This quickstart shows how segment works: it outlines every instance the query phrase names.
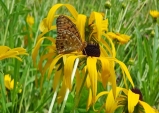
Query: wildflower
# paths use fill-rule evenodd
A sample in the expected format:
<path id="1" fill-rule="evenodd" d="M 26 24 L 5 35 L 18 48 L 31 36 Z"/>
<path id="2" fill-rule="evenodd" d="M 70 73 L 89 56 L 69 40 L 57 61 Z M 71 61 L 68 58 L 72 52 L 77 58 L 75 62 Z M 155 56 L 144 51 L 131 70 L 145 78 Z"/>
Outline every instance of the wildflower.
<path id="1" fill-rule="evenodd" d="M 12 90 L 14 86 L 14 80 L 11 80 L 11 78 L 9 74 L 7 74 L 6 76 L 5 74 L 4 80 L 5 86 L 8 90 Z"/>
<path id="2" fill-rule="evenodd" d="M 71 75 L 73 68 L 74 63 L 76 58 L 80 58 L 80 62 L 78 68 L 76 72 L 76 83 L 77 81 L 76 90 L 76 94 L 80 93 L 80 88 L 81 90 L 82 83 L 86 83 L 86 85 L 89 90 L 90 97 L 93 97 L 88 99 L 87 110 L 90 105 L 95 103 L 97 92 L 97 88 L 98 76 L 105 88 L 108 81 L 112 84 L 113 95 L 116 95 L 116 79 L 114 67 L 116 61 L 121 67 L 124 77 L 128 76 L 127 77 L 131 84 L 134 86 L 133 82 L 127 68 L 124 63 L 120 61 L 115 58 L 116 54 L 114 45 L 111 38 L 105 36 L 107 36 L 105 32 L 108 31 L 108 19 L 104 20 L 102 15 L 97 12 L 92 12 L 87 21 L 87 16 L 78 13 L 74 8 L 74 7 L 68 4 L 55 4 L 50 10 L 46 18 L 42 20 L 40 29 L 42 32 L 38 37 L 37 43 L 33 51 L 32 56 L 33 62 L 36 67 L 36 58 L 42 42 L 46 39 L 52 43 L 45 48 L 43 53 L 38 64 L 38 68 L 42 75 L 41 80 L 41 86 L 43 82 L 44 76 L 48 69 L 48 78 L 50 78 L 53 69 L 56 69 L 54 77 L 53 86 L 54 92 L 58 85 L 61 77 L 63 80 L 61 89 L 59 93 L 58 100 L 59 104 L 62 100 L 63 101 L 66 90 L 67 87 L 71 90 L 72 86 L 71 81 Z M 57 26 L 52 24 L 54 20 L 59 15 L 55 15 L 56 10 L 64 5 L 68 9 L 74 18 L 67 16 L 64 18 L 68 18 L 77 26 L 73 30 L 77 28 L 79 30 L 74 33 L 77 33 L 79 31 L 80 37 L 75 38 L 80 38 L 83 42 L 87 41 L 88 43 L 84 50 L 79 52 L 79 51 L 68 52 L 67 54 L 59 54 L 55 46 L 55 43 L 57 40 L 49 36 L 43 36 L 47 33 L 53 30 L 56 30 Z M 64 48 L 60 44 L 56 46 L 61 46 L 60 48 Z M 63 24 L 63 28 L 68 27 Z M 61 38 L 60 41 L 66 41 Z M 106 38 L 102 38 L 103 35 Z M 72 42 L 71 38 L 69 41 Z M 79 76 L 81 74 L 84 76 Z M 67 31 L 68 29 L 63 30 Z M 72 35 L 75 35 L 72 33 L 71 31 Z M 108 40 L 108 44 L 106 40 Z"/>
<path id="3" fill-rule="evenodd" d="M 116 39 L 122 44 L 123 44 L 127 43 L 130 39 L 130 36 L 123 34 L 117 33 L 109 32 L 106 34 L 109 38 Z"/>
<path id="4" fill-rule="evenodd" d="M 150 10 L 150 12 L 149 12 L 152 17 L 154 18 L 158 18 L 159 16 L 159 12 L 156 10 Z"/>
<path id="5" fill-rule="evenodd" d="M 106 9 L 110 9 L 111 8 L 111 4 L 110 1 L 106 1 L 104 5 Z"/>
<path id="6" fill-rule="evenodd" d="M 142 98 L 140 94 L 135 92 L 134 90 L 137 90 L 135 89 L 132 90 L 134 91 L 119 87 L 117 87 L 116 90 L 116 97 L 118 98 L 114 99 L 113 94 L 111 89 L 110 91 L 100 92 L 97 96 L 96 101 L 99 100 L 97 99 L 103 95 L 108 95 L 106 101 L 105 105 L 105 109 L 107 113 L 112 113 L 119 107 L 124 107 L 126 111 L 122 111 L 124 112 L 128 112 L 131 113 L 135 112 L 136 113 L 145 111 L 145 113 L 155 113 L 154 109 L 152 107 L 142 100 L 139 99 L 143 99 Z M 139 107 L 139 109 L 136 108 Z"/>
<path id="7" fill-rule="evenodd" d="M 0 51 L 1 49 L 0 54 L 0 60 L 2 60 L 8 58 L 16 58 L 21 61 L 23 60 L 19 57 L 17 56 L 20 55 L 29 55 L 27 54 L 25 49 L 20 47 L 11 49 L 12 48 L 10 48 L 6 46 L 0 46 Z"/>
<path id="8" fill-rule="evenodd" d="M 8 90 L 13 90 L 14 86 L 14 79 L 11 80 L 11 76 L 8 74 L 4 76 L 4 80 L 5 86 Z M 18 92 L 21 93 L 22 91 L 21 87 L 19 87 L 19 83 L 17 81 L 17 87 L 18 85 L 17 89 L 18 87 Z"/>
<path id="9" fill-rule="evenodd" d="M 27 46 L 28 44 L 29 39 L 30 41 L 33 40 L 33 27 L 34 21 L 34 17 L 28 14 L 26 20 L 26 21 L 28 25 L 25 29 L 24 27 L 24 31 L 27 31 L 28 33 L 28 34 L 24 36 L 24 45 Z"/>
<path id="10" fill-rule="evenodd" d="M 34 18 L 30 15 L 28 13 L 26 20 L 27 22 L 31 27 L 34 23 Z"/>

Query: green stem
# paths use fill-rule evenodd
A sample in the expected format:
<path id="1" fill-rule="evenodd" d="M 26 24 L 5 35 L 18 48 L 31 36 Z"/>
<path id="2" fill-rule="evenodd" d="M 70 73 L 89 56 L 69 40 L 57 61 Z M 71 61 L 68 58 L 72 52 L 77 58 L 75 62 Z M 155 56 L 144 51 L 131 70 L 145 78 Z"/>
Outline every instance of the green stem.
<path id="1" fill-rule="evenodd" d="M 9 23 L 10 23 L 10 19 L 8 19 L 5 31 L 4 38 L 2 45 L 5 45 L 6 40 L 8 31 Z M 16 0 L 12 0 L 12 3 L 10 4 L 12 4 L 10 9 L 10 13 L 8 14 L 11 14 L 12 13 L 15 1 Z"/>

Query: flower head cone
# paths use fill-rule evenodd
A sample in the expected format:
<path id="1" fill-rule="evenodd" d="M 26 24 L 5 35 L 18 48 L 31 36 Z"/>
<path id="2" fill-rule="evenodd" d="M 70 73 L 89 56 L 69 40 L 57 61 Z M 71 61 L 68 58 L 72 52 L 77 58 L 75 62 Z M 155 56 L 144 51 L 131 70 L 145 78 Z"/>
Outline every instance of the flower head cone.
<path id="1" fill-rule="evenodd" d="M 39 67 L 38 68 L 42 74 L 41 85 L 42 85 L 45 73 L 48 72 L 48 79 L 55 69 L 54 75 L 53 86 L 55 90 L 59 83 L 60 85 L 60 80 L 62 80 L 62 87 L 59 94 L 58 99 L 60 99 L 59 103 L 63 101 L 66 88 L 72 90 L 71 75 L 76 58 L 79 58 L 80 60 L 76 74 L 76 79 L 77 83 L 76 88 L 77 92 L 79 92 L 82 85 L 82 83 L 86 83 L 89 90 L 92 98 L 89 98 L 87 107 L 95 103 L 97 94 L 97 82 L 102 82 L 105 88 L 108 81 L 112 84 L 113 94 L 115 98 L 116 92 L 116 78 L 114 68 L 115 62 L 119 63 L 125 77 L 127 76 L 130 83 L 134 86 L 133 82 L 129 73 L 124 63 L 120 62 L 115 58 L 116 54 L 114 45 L 111 39 L 106 37 L 106 31 L 108 31 L 108 20 L 103 20 L 103 16 L 99 13 L 95 12 L 92 12 L 90 18 L 87 19 L 85 15 L 79 14 L 74 8 L 74 7 L 68 4 L 55 4 L 50 10 L 46 18 L 42 21 L 40 29 L 43 32 L 38 36 L 37 43 L 33 51 L 32 56 L 34 63 L 34 65 Z M 58 26 L 52 24 L 56 17 L 60 17 L 58 15 L 55 15 L 56 10 L 63 6 L 66 7 L 72 15 L 73 17 L 68 16 L 64 15 L 60 18 L 70 20 L 67 22 L 73 23 L 72 26 L 77 28 L 77 33 L 79 32 L 82 43 L 86 41 L 88 45 L 81 51 L 76 50 L 74 51 L 66 52 L 62 50 L 63 46 L 62 44 L 60 45 L 58 41 L 63 40 L 61 39 L 54 38 L 44 35 L 50 31 L 56 30 Z M 36 65 L 36 60 L 39 50 L 44 39 L 48 40 L 52 43 L 44 48 L 42 54 L 38 63 L 38 65 Z M 67 35 L 71 34 L 75 35 L 76 33 L 72 32 L 67 34 L 68 30 L 69 29 L 64 29 L 65 27 L 63 24 L 62 28 L 65 31 L 58 31 L 59 32 Z M 85 73 L 80 78 L 77 73 Z M 100 37 L 105 36 L 105 39 Z M 60 46 L 59 50 L 56 48 Z M 89 30 L 85 30 L 86 27 Z M 76 37 L 75 40 L 78 38 L 80 37 Z M 70 39 L 70 43 L 71 41 L 73 39 Z M 93 52 L 92 48 L 95 50 Z M 68 39 L 64 39 L 64 41 Z M 74 45 L 74 43 L 71 44 Z M 68 45 L 63 45 L 66 46 Z M 44 63 L 45 60 L 45 65 Z"/>

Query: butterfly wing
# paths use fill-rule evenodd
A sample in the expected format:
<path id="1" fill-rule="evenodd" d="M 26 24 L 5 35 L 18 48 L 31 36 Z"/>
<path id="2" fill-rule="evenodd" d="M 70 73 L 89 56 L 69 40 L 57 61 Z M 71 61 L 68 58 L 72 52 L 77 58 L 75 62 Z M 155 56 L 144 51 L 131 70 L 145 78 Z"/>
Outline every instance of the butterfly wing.
<path id="1" fill-rule="evenodd" d="M 57 18 L 56 23 L 57 27 L 57 31 L 56 46 L 58 53 L 67 53 L 75 51 L 81 49 L 83 45 L 82 42 L 80 35 L 77 28 L 76 29 L 76 25 L 67 17 L 63 15 L 61 15 Z"/>

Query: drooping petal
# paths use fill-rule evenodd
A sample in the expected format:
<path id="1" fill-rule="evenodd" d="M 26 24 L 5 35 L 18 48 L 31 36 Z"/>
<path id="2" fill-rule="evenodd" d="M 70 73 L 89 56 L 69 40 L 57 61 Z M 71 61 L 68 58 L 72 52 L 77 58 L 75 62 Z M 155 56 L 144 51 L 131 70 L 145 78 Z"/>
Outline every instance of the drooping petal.
<path id="1" fill-rule="evenodd" d="M 79 14 L 76 21 L 76 26 L 79 31 L 80 34 L 83 42 L 84 42 L 85 38 L 85 29 L 86 19 L 87 17 L 85 15 Z"/>
<path id="2" fill-rule="evenodd" d="M 101 61 L 102 67 L 102 71 L 101 73 L 102 83 L 105 88 L 108 81 L 108 79 L 110 75 L 110 69 L 109 62 L 106 58 L 102 57 L 99 57 L 99 60 Z"/>
<path id="3" fill-rule="evenodd" d="M 92 31 L 97 33 L 97 38 L 96 36 L 97 40 L 100 40 L 102 35 L 102 25 L 103 17 L 100 13 L 96 12 L 92 12 L 90 16 L 89 24 L 91 24 L 93 21 L 94 20 L 90 18 L 94 18 L 95 23 L 94 24 L 94 31 Z"/>
<path id="4" fill-rule="evenodd" d="M 75 59 L 79 56 L 69 56 L 66 60 L 66 62 L 64 68 L 65 82 L 67 87 L 71 90 L 72 86 L 71 81 L 71 77 L 73 69 Z"/>
<path id="5" fill-rule="evenodd" d="M 134 84 L 129 72 L 127 68 L 124 63 L 116 59 L 115 62 L 116 60 L 117 64 L 118 62 L 121 68 L 125 73 L 132 86 L 134 87 Z"/>
<path id="6" fill-rule="evenodd" d="M 91 87 L 91 83 L 89 73 L 88 74 L 86 80 L 86 87 L 89 88 Z"/>
<path id="7" fill-rule="evenodd" d="M 93 102 L 92 100 L 93 104 L 94 104 L 97 91 L 97 72 L 96 65 L 97 59 L 93 57 L 88 57 L 87 60 L 87 64 L 88 74 L 90 79 L 92 92 Z"/>
<path id="8" fill-rule="evenodd" d="M 37 41 L 38 41 L 47 33 L 51 31 L 51 30 L 55 30 L 56 28 L 56 26 L 54 25 L 49 28 L 51 29 L 46 28 L 42 30 L 44 31 L 39 35 L 38 34 Z"/>
<path id="9" fill-rule="evenodd" d="M 110 93 L 107 91 L 103 91 L 99 93 L 98 94 L 96 97 L 96 101 L 102 96 Z"/>
<path id="10" fill-rule="evenodd" d="M 111 89 L 107 97 L 105 106 L 106 112 L 107 113 L 113 113 L 117 107 L 117 103 L 114 98 L 113 92 Z M 121 90 L 122 92 L 122 88 L 118 87 L 116 89 L 116 98 Z"/>
<path id="11" fill-rule="evenodd" d="M 116 97 L 115 98 L 116 94 L 116 76 L 114 68 L 114 61 L 113 61 L 108 62 L 110 63 L 110 73 L 109 82 L 110 82 L 112 86 L 112 89 L 113 93 L 115 99 Z"/>
<path id="12" fill-rule="evenodd" d="M 57 70 L 55 73 L 55 75 L 53 81 L 53 87 L 54 93 L 55 91 L 58 86 L 58 84 L 61 84 L 59 83 L 61 78 L 62 70 L 60 69 L 61 70 Z"/>
<path id="13" fill-rule="evenodd" d="M 89 96 L 88 97 L 86 110 L 88 110 L 90 107 L 92 103 L 92 91 L 90 87 L 89 90 Z"/>
<path id="14" fill-rule="evenodd" d="M 82 84 L 82 78 L 84 78 L 80 76 L 80 73 L 78 69 L 76 72 L 76 77 L 75 75 L 76 79 L 76 91 L 77 95 L 79 93 L 81 92 L 79 92 Z"/>
<path id="15" fill-rule="evenodd" d="M 53 43 L 55 42 L 55 39 L 54 39 L 50 37 L 43 37 L 45 38 L 40 38 L 37 42 L 33 50 L 32 55 L 33 63 L 35 67 L 36 65 L 36 60 L 38 53 L 39 50 L 41 45 L 42 41 L 44 41 L 44 39 L 47 39 Z"/>
<path id="16" fill-rule="evenodd" d="M 11 49 L 7 46 L 0 46 L 0 51 L 1 49 L 0 56 L 10 50 Z"/>
<path id="17" fill-rule="evenodd" d="M 46 19 L 48 18 L 44 18 L 40 23 L 39 28 L 39 29 L 42 33 L 45 29 L 47 29 Z"/>
<path id="18" fill-rule="evenodd" d="M 64 99 L 66 92 L 67 86 L 66 88 L 65 80 L 62 80 L 62 86 L 58 94 L 57 101 L 59 105 Z"/>
<path id="19" fill-rule="evenodd" d="M 11 49 L 9 47 L 5 46 L 0 46 L 1 51 L 0 52 L 0 60 L 2 60 L 8 58 L 15 58 L 21 61 L 23 60 L 19 57 L 17 56 L 20 55 L 29 55 L 26 53 L 26 49 L 19 47 Z"/>
<path id="20" fill-rule="evenodd" d="M 145 113 L 155 113 L 155 112 L 152 107 L 145 102 L 139 100 L 139 104 L 141 104 L 143 106 Z"/>
<path id="21" fill-rule="evenodd" d="M 108 39 L 107 34 L 103 33 L 103 36 L 105 36 L 111 45 L 111 49 L 112 47 L 111 51 L 112 53 L 112 57 L 116 57 L 116 52 L 114 44 L 112 41 L 113 40 L 109 38 Z M 103 42 L 103 44 L 106 44 L 106 42 Z M 108 47 L 107 46 L 107 48 L 108 48 Z"/>
<path id="22" fill-rule="evenodd" d="M 135 112 L 134 111 L 135 106 L 136 106 L 139 101 L 139 94 L 137 94 L 133 93 L 129 88 L 128 95 L 128 111 L 131 113 Z"/>
<path id="23" fill-rule="evenodd" d="M 57 10 L 58 9 L 63 6 L 65 6 L 70 12 L 73 16 L 75 18 L 77 18 L 78 14 L 74 7 L 72 5 L 68 4 L 57 4 L 53 6 L 50 10 L 47 16 L 47 18 L 46 23 L 49 29 L 50 29 L 54 20 L 54 17 L 55 13 Z"/>
<path id="24" fill-rule="evenodd" d="M 126 43 L 130 40 L 130 36 L 123 34 L 117 33 L 110 32 L 106 33 L 106 34 L 108 38 L 117 39 L 119 41 L 120 41 L 121 44 L 125 44 Z"/>

